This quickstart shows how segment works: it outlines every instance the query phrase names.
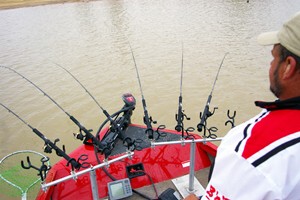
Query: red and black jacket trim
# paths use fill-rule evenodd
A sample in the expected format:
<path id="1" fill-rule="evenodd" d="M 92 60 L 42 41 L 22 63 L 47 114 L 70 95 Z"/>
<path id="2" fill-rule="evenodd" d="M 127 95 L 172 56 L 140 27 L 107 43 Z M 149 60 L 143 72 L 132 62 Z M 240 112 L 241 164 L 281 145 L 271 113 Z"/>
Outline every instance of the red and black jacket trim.
<path id="1" fill-rule="evenodd" d="M 240 149 L 241 144 L 245 141 L 246 142 L 245 147 L 242 151 L 242 156 L 246 159 L 255 153 L 269 144 L 296 132 L 300 132 L 300 123 L 296 123 L 299 119 L 299 112 L 295 110 L 300 110 L 300 96 L 295 98 L 289 99 L 284 101 L 266 102 L 257 101 L 255 104 L 260 107 L 264 108 L 268 110 L 261 115 L 252 123 L 246 125 L 243 131 L 243 138 L 238 143 L 235 149 L 237 153 Z M 288 140 L 269 151 L 256 160 L 251 163 L 255 168 L 273 156 L 286 149 L 296 144 L 300 143 L 300 137 Z M 280 115 L 269 111 L 283 110 L 279 113 L 286 115 L 288 121 L 284 122 L 280 121 L 278 117 Z M 291 122 L 289 129 L 282 132 L 280 123 L 288 123 Z M 257 137 L 259 138 L 261 146 L 257 149 Z M 250 133 L 249 128 L 253 125 Z M 273 136 L 268 134 L 272 132 Z M 265 117 L 266 114 L 271 114 Z M 251 145 L 254 143 L 255 147 Z M 251 135 L 249 138 L 249 134 Z M 265 140 L 267 141 L 260 141 Z"/>

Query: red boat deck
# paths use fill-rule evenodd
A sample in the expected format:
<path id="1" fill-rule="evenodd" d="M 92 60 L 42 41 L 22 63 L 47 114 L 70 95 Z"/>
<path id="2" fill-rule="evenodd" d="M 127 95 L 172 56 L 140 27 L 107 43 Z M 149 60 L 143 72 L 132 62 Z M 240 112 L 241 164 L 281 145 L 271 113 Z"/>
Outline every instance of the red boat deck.
<path id="1" fill-rule="evenodd" d="M 141 176 L 135 177 L 130 180 L 132 188 L 135 189 L 144 187 L 147 193 L 154 198 L 155 194 L 154 190 L 149 188 L 151 186 L 150 176 L 155 184 L 162 183 L 174 178 L 189 174 L 190 150 L 190 144 L 187 143 L 183 145 L 179 144 L 165 145 L 157 146 L 153 148 L 145 135 L 145 127 L 136 125 L 130 125 L 126 131 L 127 134 L 135 138 L 139 138 L 143 140 L 142 151 L 135 151 L 132 157 L 110 164 L 109 167 L 105 167 L 107 172 L 116 179 L 123 179 L 128 177 L 126 171 L 126 166 L 142 163 L 146 174 Z M 67 199 L 93 199 L 90 181 L 90 173 L 85 174 L 77 177 L 77 180 L 68 180 L 48 188 L 46 192 L 40 191 L 36 199 Z M 207 178 L 208 171 L 207 169 L 211 164 L 210 158 L 215 156 L 217 147 L 211 143 L 207 142 L 206 144 L 200 143 L 196 143 L 195 160 L 195 171 L 198 171 Z M 47 175 L 46 182 L 47 183 L 64 177 L 70 175 L 70 166 L 66 166 L 67 162 L 64 159 L 54 165 Z M 102 168 L 95 170 L 99 194 L 99 198 L 104 198 L 108 196 L 108 192 L 107 183 L 113 181 Z M 94 151 L 94 147 L 89 145 L 82 145 L 69 155 L 71 158 L 77 158 L 83 154 L 88 154 L 88 160 L 84 162 L 88 162 L 93 166 L 98 165 Z M 164 130 L 168 136 L 157 139 L 157 142 L 173 141 L 177 141 L 181 139 L 181 134 L 172 130 Z M 115 146 L 114 150 L 108 160 L 110 160 L 124 154 L 127 148 L 123 146 L 122 141 L 118 141 Z M 101 161 L 105 160 L 103 155 L 98 155 Z M 196 139 L 200 139 L 200 136 L 193 134 Z M 160 189 L 164 188 L 160 186 Z M 162 191 L 158 191 L 160 194 Z"/>

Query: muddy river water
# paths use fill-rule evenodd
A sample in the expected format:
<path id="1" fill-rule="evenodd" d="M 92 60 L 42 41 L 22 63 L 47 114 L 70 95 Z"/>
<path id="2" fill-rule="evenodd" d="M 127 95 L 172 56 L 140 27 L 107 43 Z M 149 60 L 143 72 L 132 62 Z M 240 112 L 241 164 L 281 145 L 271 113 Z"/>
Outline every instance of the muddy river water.
<path id="1" fill-rule="evenodd" d="M 300 9 L 300 0 L 250 0 L 248 4 L 246 0 L 192 0 L 188 1 L 178 0 L 120 0 L 101 0 L 21 8 L 0 11 L 0 65 L 12 68 L 33 82 L 43 90 L 67 112 L 75 117 L 87 128 L 96 131 L 105 118 L 101 110 L 84 89 L 65 71 L 57 65 L 61 65 L 71 72 L 88 90 L 93 96 L 110 114 L 124 106 L 120 95 L 129 92 L 135 96 L 137 103 L 132 119 L 133 123 L 143 123 L 143 113 L 140 90 L 130 49 L 131 45 L 139 71 L 143 93 L 147 103 L 148 112 L 154 120 L 170 129 L 174 129 L 180 89 L 180 72 L 183 54 L 183 69 L 182 91 L 184 112 L 191 120 L 185 122 L 185 126 L 196 127 L 200 120 L 198 115 L 204 108 L 207 98 L 211 91 L 218 69 L 224 56 L 228 52 L 223 64 L 213 92 L 211 108 L 218 107 L 215 114 L 208 120 L 208 125 L 218 127 L 218 136 L 223 136 L 231 128 L 225 125 L 227 110 L 238 112 L 235 119 L 237 125 L 261 111 L 252 104 L 256 100 L 274 100 L 273 96 L 269 91 L 268 70 L 271 57 L 270 53 L 271 47 L 261 47 L 256 42 L 257 35 L 263 31 L 277 30 L 283 22 Z M 82 143 L 72 137 L 74 132 L 78 132 L 78 128 L 61 109 L 23 78 L 8 69 L 0 67 L 0 102 L 15 112 L 28 123 L 39 130 L 51 140 L 60 139 L 59 146 L 65 144 L 67 153 L 73 150 Z M 16 150 L 28 149 L 43 152 L 43 141 L 33 133 L 31 129 L 2 107 L 0 107 L 0 158 Z M 50 155 L 52 163 L 59 159 L 55 154 Z"/>

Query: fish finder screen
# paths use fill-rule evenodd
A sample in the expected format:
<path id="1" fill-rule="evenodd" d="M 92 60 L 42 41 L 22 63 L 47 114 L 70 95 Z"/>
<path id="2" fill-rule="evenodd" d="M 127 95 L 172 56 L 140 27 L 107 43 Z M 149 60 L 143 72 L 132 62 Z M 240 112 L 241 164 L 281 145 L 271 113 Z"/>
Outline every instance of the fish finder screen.
<path id="1" fill-rule="evenodd" d="M 120 199 L 131 196 L 132 194 L 132 189 L 130 184 L 130 180 L 127 178 L 123 179 L 114 181 L 108 183 L 108 189 L 110 200 L 115 200 Z"/>
<path id="2" fill-rule="evenodd" d="M 123 185 L 122 181 L 121 183 L 112 184 L 111 187 L 112 194 L 114 197 L 123 196 L 124 194 Z"/>

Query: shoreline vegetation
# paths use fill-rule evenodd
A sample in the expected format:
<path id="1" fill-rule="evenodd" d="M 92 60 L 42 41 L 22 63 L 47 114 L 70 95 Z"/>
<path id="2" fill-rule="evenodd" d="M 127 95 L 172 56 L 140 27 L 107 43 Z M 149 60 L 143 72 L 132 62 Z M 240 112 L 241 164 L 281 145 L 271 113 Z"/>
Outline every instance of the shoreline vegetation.
<path id="1" fill-rule="evenodd" d="M 88 0 L 1 0 L 0 3 L 0 10 L 9 9 L 19 8 L 26 7 L 38 6 L 50 4 L 68 3 L 73 2 L 81 2 L 90 1 Z"/>

